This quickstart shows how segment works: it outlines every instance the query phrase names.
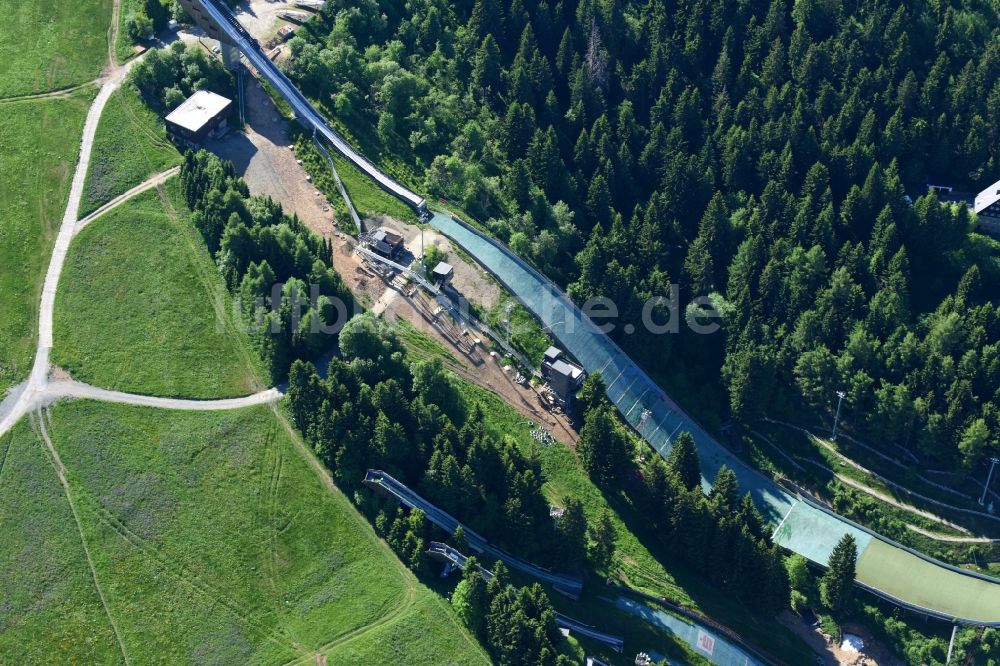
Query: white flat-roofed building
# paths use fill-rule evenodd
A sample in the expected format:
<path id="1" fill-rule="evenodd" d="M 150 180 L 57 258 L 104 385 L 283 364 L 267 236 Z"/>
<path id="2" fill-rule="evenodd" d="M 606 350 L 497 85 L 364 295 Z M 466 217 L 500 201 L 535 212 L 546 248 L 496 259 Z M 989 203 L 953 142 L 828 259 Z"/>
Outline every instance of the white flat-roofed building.
<path id="1" fill-rule="evenodd" d="M 997 181 L 981 192 L 976 196 L 973 208 L 977 216 L 979 226 L 982 230 L 987 231 L 996 235 L 1000 235 L 1000 181 Z"/>
<path id="2" fill-rule="evenodd" d="M 227 120 L 233 101 L 207 90 L 198 90 L 166 117 L 165 122 L 168 134 L 183 143 L 191 145 L 200 143 L 209 137 L 221 135 L 228 129 Z"/>

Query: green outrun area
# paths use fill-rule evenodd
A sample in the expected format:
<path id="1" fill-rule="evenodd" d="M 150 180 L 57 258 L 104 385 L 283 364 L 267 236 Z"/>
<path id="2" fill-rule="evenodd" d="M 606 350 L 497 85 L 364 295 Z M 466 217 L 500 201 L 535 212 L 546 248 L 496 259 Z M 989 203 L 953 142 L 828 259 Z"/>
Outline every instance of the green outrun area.
<path id="1" fill-rule="evenodd" d="M 1000 587 L 996 583 L 969 575 L 958 575 L 950 570 L 877 539 L 872 539 L 867 548 L 862 552 L 857 564 L 857 574 L 858 580 L 891 596 L 915 605 L 960 617 L 987 622 L 995 621 L 997 608 L 1000 604 Z"/>

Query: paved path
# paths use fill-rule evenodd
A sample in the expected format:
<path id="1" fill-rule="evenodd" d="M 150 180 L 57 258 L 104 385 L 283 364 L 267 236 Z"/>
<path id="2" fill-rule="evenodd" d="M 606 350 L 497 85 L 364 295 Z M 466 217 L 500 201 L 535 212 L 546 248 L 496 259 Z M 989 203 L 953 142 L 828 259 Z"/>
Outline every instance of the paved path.
<path id="1" fill-rule="evenodd" d="M 123 404 L 178 410 L 211 411 L 228 410 L 276 402 L 284 395 L 275 387 L 244 397 L 224 399 L 198 400 L 160 397 L 128 393 L 99 388 L 80 382 L 71 380 L 49 382 L 44 391 L 37 395 L 41 404 L 50 404 L 55 401 L 67 398 L 86 399 Z"/>
<path id="2" fill-rule="evenodd" d="M 72 238 L 89 223 L 130 198 L 160 184 L 177 172 L 178 167 L 158 174 L 109 202 L 83 219 L 77 219 L 97 127 L 104 108 L 112 93 L 122 84 L 131 66 L 142 58 L 136 58 L 125 65 L 111 70 L 90 108 L 85 122 L 78 161 L 74 174 L 66 207 L 44 282 L 40 306 L 38 340 L 34 363 L 28 380 L 10 390 L 7 396 L 0 404 L 0 436 L 6 433 L 23 417 L 38 407 L 66 398 L 79 398 L 179 410 L 224 410 L 275 402 L 283 396 L 279 390 L 271 389 L 241 398 L 218 400 L 187 400 L 139 395 L 107 390 L 74 381 L 49 381 L 51 351 L 53 344 L 53 317 L 56 291 Z"/>

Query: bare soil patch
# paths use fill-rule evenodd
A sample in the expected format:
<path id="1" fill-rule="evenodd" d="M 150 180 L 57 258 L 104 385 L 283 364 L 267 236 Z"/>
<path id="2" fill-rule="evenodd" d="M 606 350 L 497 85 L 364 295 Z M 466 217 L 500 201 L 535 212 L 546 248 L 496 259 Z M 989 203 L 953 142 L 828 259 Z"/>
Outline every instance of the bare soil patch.
<path id="1" fill-rule="evenodd" d="M 282 11 L 292 11 L 310 13 L 306 10 L 297 7 L 291 3 L 272 0 L 244 0 L 236 6 L 236 14 L 241 24 L 262 44 L 274 37 L 281 26 L 290 23 L 279 17 L 278 13 Z"/>
<path id="2" fill-rule="evenodd" d="M 429 246 L 435 246 L 447 254 L 447 260 L 454 268 L 453 289 L 469 301 L 477 304 L 488 310 L 492 308 L 499 302 L 502 292 L 501 287 L 476 264 L 468 262 L 457 252 L 449 239 L 433 229 L 423 228 L 423 242 L 425 251 Z M 377 216 L 367 223 L 394 231 L 404 237 L 406 244 L 416 257 L 420 254 L 420 238 L 421 230 L 419 226 L 403 222 L 388 216 Z"/>
<path id="3" fill-rule="evenodd" d="M 904 666 L 905 662 L 894 655 L 885 646 L 876 642 L 868 630 L 858 625 L 844 624 L 843 631 L 862 637 L 864 644 L 864 651 L 859 653 L 841 650 L 841 644 L 825 634 L 817 627 L 808 626 L 798 615 L 786 610 L 779 618 L 780 622 L 805 641 L 817 653 L 817 663 L 829 666 Z"/>

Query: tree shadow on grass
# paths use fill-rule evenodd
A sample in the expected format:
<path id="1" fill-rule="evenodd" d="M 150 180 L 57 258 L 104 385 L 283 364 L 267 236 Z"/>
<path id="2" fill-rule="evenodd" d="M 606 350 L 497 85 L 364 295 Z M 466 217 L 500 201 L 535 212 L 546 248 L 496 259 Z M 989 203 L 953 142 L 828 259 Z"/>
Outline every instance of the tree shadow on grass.
<path id="1" fill-rule="evenodd" d="M 602 489 L 602 493 L 611 509 L 616 512 L 627 528 L 672 577 L 672 581 L 661 580 L 653 572 L 644 572 L 637 568 L 632 570 L 633 578 L 626 570 L 627 584 L 643 592 L 665 598 L 668 602 L 687 607 L 686 601 L 675 595 L 671 588 L 680 588 L 697 606 L 689 610 L 700 613 L 730 628 L 750 643 L 790 663 L 801 663 L 812 659 L 812 653 L 806 644 L 774 619 L 761 617 L 730 594 L 716 587 L 673 553 L 638 507 L 622 493 L 609 493 Z"/>

